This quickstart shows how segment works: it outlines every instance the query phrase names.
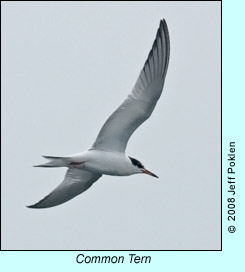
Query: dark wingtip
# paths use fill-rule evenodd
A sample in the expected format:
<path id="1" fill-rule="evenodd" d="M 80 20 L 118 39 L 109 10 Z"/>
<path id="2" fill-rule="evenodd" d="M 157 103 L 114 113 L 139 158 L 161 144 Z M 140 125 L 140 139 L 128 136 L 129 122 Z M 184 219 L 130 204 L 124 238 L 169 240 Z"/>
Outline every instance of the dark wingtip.
<path id="1" fill-rule="evenodd" d="M 25 207 L 30 208 L 36 208 L 34 206 L 36 205 L 29 205 Z"/>
<path id="2" fill-rule="evenodd" d="M 40 201 L 36 203 L 31 205 L 28 205 L 25 207 L 30 208 L 38 209 L 43 208 L 47 208 L 42 205 L 42 200 L 40 200 Z"/>
<path id="3" fill-rule="evenodd" d="M 163 20 L 160 20 L 160 28 L 163 28 L 165 31 L 166 32 L 168 33 L 168 28 L 167 23 L 165 19 L 161 19 Z"/>
<path id="4" fill-rule="evenodd" d="M 27 208 L 38 209 L 44 208 L 46 207 L 41 207 L 37 205 L 40 203 L 36 203 L 36 204 L 26 206 Z"/>
<path id="5" fill-rule="evenodd" d="M 165 19 L 164 18 L 160 20 L 160 24 L 164 24 L 162 25 L 166 24 L 165 25 L 167 24 Z"/>
<path id="6" fill-rule="evenodd" d="M 31 205 L 28 205 L 25 207 L 30 208 L 35 208 L 33 209 L 42 208 L 39 206 L 39 202 L 36 203 Z"/>

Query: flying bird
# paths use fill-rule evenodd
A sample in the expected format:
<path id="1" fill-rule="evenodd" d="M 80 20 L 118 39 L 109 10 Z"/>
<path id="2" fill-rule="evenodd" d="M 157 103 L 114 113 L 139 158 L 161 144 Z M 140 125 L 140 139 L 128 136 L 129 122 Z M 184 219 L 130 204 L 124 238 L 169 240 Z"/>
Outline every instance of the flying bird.
<path id="1" fill-rule="evenodd" d="M 68 169 L 63 182 L 48 195 L 37 203 L 26 207 L 33 208 L 47 208 L 59 205 L 68 201 L 86 190 L 103 175 L 122 176 L 126 176 L 143 173 L 156 177 L 157 176 L 145 168 L 141 162 L 134 158 L 130 157 L 125 154 L 125 150 L 130 137 L 137 128 L 146 120 L 150 117 L 162 92 L 163 87 L 168 67 L 170 52 L 170 44 L 168 28 L 164 18 L 160 23 L 153 45 L 132 91 L 125 100 L 112 114 L 103 125 L 93 145 L 89 150 L 76 154 L 64 157 L 42 156 L 50 161 L 40 165 L 36 165 L 36 167 L 67 167 Z"/>

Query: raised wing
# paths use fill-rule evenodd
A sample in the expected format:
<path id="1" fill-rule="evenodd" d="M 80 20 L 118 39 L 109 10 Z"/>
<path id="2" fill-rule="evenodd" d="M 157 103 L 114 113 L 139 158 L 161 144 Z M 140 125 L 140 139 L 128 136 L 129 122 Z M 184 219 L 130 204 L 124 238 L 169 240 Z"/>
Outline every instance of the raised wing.
<path id="1" fill-rule="evenodd" d="M 66 173 L 64 181 L 55 189 L 48 195 L 37 203 L 33 205 L 28 206 L 26 207 L 33 208 L 47 208 L 59 205 L 71 199 L 80 194 L 86 190 L 97 180 L 103 175 L 75 168 L 69 168 Z"/>
<path id="2" fill-rule="evenodd" d="M 125 152 L 128 140 L 132 134 L 145 120 L 149 118 L 162 92 L 163 87 L 167 71 L 169 61 L 170 47 L 169 35 L 167 25 L 165 20 L 161 20 L 154 43 L 142 70 L 132 92 L 113 114 L 109 117 L 101 129 L 94 144 L 93 144 L 92 148 L 109 151 Z"/>

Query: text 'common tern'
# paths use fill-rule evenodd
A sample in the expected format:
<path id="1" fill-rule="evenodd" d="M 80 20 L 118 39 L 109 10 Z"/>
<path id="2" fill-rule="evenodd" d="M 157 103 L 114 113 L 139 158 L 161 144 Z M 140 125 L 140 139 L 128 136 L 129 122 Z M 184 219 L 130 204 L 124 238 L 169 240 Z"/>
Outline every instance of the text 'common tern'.
<path id="1" fill-rule="evenodd" d="M 160 23 L 154 43 L 142 70 L 132 91 L 125 100 L 118 108 L 107 120 L 101 129 L 92 147 L 88 150 L 81 153 L 64 157 L 42 156 L 50 161 L 41 165 L 35 167 L 68 167 L 65 177 L 62 183 L 48 195 L 37 203 L 27 207 L 31 208 L 46 208 L 59 205 L 73 198 L 86 190 L 103 175 L 124 176 L 135 174 L 144 173 L 156 177 L 158 177 L 146 169 L 141 162 L 126 155 L 125 150 L 129 139 L 132 134 L 144 121 L 148 119 L 153 111 L 162 91 L 168 67 L 170 51 L 170 46 L 169 35 L 166 22 L 163 18 Z"/>

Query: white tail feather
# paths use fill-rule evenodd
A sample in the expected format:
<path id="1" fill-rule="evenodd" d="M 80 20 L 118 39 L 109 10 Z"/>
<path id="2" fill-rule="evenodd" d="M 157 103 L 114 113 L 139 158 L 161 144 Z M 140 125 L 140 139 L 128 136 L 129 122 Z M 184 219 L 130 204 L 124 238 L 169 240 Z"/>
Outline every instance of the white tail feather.
<path id="1" fill-rule="evenodd" d="M 67 158 L 63 157 L 58 157 L 46 156 L 42 156 L 46 159 L 50 160 L 50 161 L 44 164 L 36 165 L 33 167 L 63 167 L 67 166 Z"/>

